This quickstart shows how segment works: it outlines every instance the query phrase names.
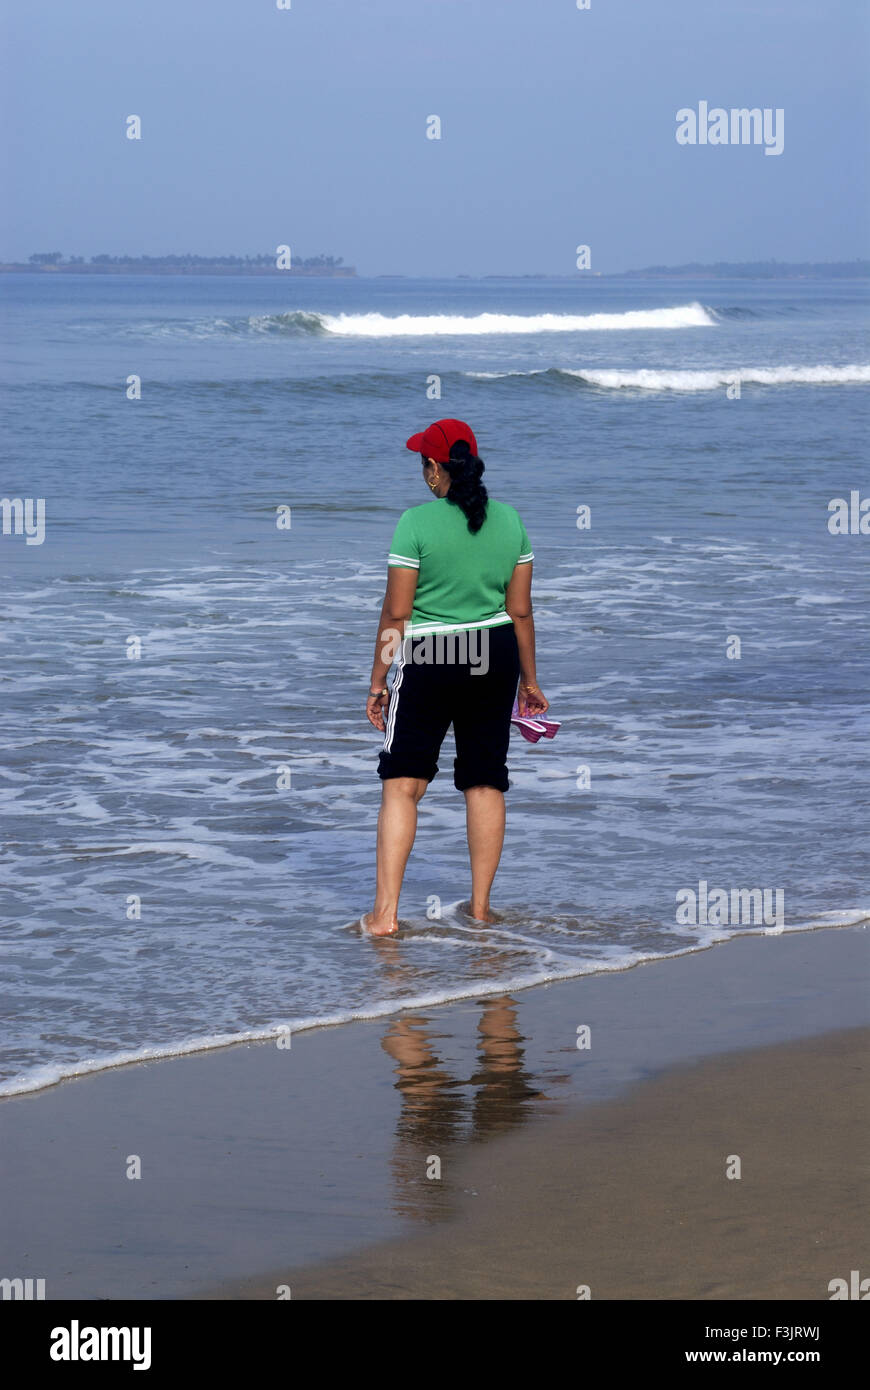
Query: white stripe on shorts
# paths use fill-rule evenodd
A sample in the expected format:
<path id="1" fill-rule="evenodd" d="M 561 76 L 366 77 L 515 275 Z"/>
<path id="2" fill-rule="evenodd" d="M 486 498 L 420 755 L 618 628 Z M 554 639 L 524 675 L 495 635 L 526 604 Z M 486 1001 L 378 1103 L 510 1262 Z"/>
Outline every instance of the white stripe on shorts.
<path id="1" fill-rule="evenodd" d="M 390 752 L 394 735 L 399 692 L 402 682 L 405 660 L 405 641 L 401 645 L 397 662 L 397 673 L 391 690 L 383 751 Z"/>

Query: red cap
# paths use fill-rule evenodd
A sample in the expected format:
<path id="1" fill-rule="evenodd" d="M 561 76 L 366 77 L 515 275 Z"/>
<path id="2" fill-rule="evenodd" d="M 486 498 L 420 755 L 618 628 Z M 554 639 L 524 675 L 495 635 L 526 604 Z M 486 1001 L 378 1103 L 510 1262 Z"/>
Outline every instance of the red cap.
<path id="1" fill-rule="evenodd" d="M 450 446 L 461 439 L 469 444 L 472 454 L 477 457 L 477 444 L 473 432 L 466 423 L 455 419 L 443 419 L 432 424 L 425 431 L 416 434 L 407 440 L 406 446 L 409 450 L 423 454 L 439 463 L 445 464 L 450 461 Z"/>

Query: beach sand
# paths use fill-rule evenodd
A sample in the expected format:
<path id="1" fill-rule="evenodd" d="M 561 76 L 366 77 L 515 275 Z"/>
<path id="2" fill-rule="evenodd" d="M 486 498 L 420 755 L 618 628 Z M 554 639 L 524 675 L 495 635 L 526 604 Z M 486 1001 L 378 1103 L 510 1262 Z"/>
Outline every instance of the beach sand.
<path id="1" fill-rule="evenodd" d="M 828 1299 L 828 1283 L 866 1265 L 870 937 L 860 927 L 738 939 L 707 951 L 479 1001 L 470 1001 L 297 1035 L 288 1050 L 269 1042 L 119 1068 L 0 1102 L 0 1170 L 4 1189 L 2 1277 L 45 1278 L 47 1298 L 274 1299 L 285 1286 L 295 1299 L 575 1299 L 583 1285 L 594 1299 Z M 141 1178 L 126 1177 L 133 1155 L 141 1160 Z"/>
<path id="2" fill-rule="evenodd" d="M 293 1299 L 611 1299 L 827 1299 L 830 1280 L 867 1266 L 870 1030 L 859 1029 L 755 1051 L 683 1069 L 637 1087 L 626 1100 L 589 1106 L 460 1156 L 454 1181 L 460 1191 L 451 1222 L 422 1236 L 391 1242 L 324 1265 L 246 1282 L 213 1292 L 216 1298 L 274 1299 L 286 1279 Z"/>

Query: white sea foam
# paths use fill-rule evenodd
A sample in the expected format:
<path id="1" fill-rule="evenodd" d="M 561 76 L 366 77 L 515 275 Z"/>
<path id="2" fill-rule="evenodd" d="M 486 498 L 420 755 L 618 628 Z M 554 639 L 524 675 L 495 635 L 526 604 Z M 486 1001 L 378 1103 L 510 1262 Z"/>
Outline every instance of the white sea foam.
<path id="1" fill-rule="evenodd" d="M 811 366 L 786 365 L 775 367 L 721 367 L 705 369 L 576 369 L 559 367 L 526 371 L 490 372 L 467 372 L 469 376 L 480 379 L 496 379 L 513 376 L 536 376 L 552 374 L 576 379 L 586 384 L 611 389 L 631 389 L 652 391 L 701 392 L 717 390 L 729 385 L 857 385 L 870 384 L 870 365 L 858 364 L 839 366 L 822 364 Z"/>
<path id="2" fill-rule="evenodd" d="M 214 1034 L 163 1045 L 116 1052 L 102 1057 L 38 1067 L 0 1084 L 0 1097 L 39 1090 L 65 1080 L 134 1063 L 178 1057 L 248 1042 L 266 1041 L 275 1037 L 280 1029 L 289 1029 L 291 1034 L 354 1022 L 378 1020 L 408 1009 L 425 1009 L 469 999 L 520 991 L 540 984 L 575 978 L 588 974 L 625 970 L 649 960 L 663 959 L 671 955 L 682 955 L 704 948 L 700 942 L 692 947 L 672 952 L 625 953 L 608 961 L 598 959 L 579 962 L 561 969 L 541 970 L 533 974 L 506 976 L 496 981 L 431 991 L 400 999 L 393 999 L 320 1016 L 277 1021 L 264 1026 L 234 1033 Z"/>
<path id="3" fill-rule="evenodd" d="M 626 311 L 618 313 L 567 314 L 547 313 L 526 315 L 487 313 L 471 316 L 445 314 L 388 316 L 377 313 L 361 314 L 321 315 L 322 324 L 328 331 L 348 336 L 374 337 L 453 335 L 522 334 L 638 329 L 674 329 L 715 326 L 715 320 L 699 302 L 674 307 Z"/>
<path id="4" fill-rule="evenodd" d="M 178 1057 L 244 1043 L 265 1041 L 275 1038 L 280 1030 L 289 1029 L 292 1034 L 359 1021 L 375 1021 L 409 1009 L 425 1009 L 493 995 L 509 994 L 546 983 L 563 982 L 589 975 L 623 972 L 642 964 L 696 953 L 737 938 L 856 926 L 870 922 L 870 912 L 864 909 L 824 913 L 804 923 L 790 924 L 783 929 L 749 928 L 739 931 L 710 928 L 705 932 L 676 931 L 679 936 L 693 936 L 692 944 L 674 951 L 626 950 L 614 944 L 592 957 L 563 959 L 560 965 L 549 964 L 532 973 L 500 977 L 496 980 L 431 991 L 326 1014 L 277 1021 L 235 1033 L 207 1034 L 198 1038 L 122 1051 L 82 1060 L 39 1066 L 0 1083 L 0 1097 L 37 1091 L 69 1079 L 132 1064 Z M 527 942 L 526 937 L 495 927 L 499 935 Z M 444 945 L 460 945 L 458 938 L 445 935 Z M 480 945 L 480 928 L 474 929 L 473 944 Z M 459 923 L 450 919 L 450 931 L 455 931 Z M 451 918 L 456 904 L 444 910 Z"/>
<path id="5" fill-rule="evenodd" d="M 238 866 L 257 868 L 254 860 L 233 855 L 218 845 L 178 841 L 162 841 L 160 842 L 140 842 L 118 848 L 97 849 L 91 852 L 106 855 L 139 855 L 150 854 L 180 857 L 217 865 Z M 87 852 L 88 847 L 82 846 L 82 852 Z"/>

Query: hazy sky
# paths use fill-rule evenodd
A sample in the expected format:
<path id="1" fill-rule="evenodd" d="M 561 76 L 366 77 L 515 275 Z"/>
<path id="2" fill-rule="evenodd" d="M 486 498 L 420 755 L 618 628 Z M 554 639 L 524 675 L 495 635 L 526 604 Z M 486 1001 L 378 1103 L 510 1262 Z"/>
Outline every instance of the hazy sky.
<path id="1" fill-rule="evenodd" d="M 362 274 L 574 273 L 574 247 L 590 244 L 593 269 L 605 271 L 686 260 L 844 260 L 867 254 L 868 2 L 855 0 L 594 0 L 583 12 L 570 0 L 299 0 L 284 12 L 271 0 L 76 0 L 75 4 L 3 0 L 1 259 L 23 259 L 36 250 L 70 254 L 257 253 L 287 242 L 295 255 L 340 254 Z M 762 145 L 678 146 L 675 113 L 702 101 L 712 106 L 784 109 L 784 152 L 767 156 Z M 142 117 L 142 141 L 127 140 L 124 121 L 131 113 Z M 442 140 L 425 138 L 429 115 L 442 118 Z"/>

